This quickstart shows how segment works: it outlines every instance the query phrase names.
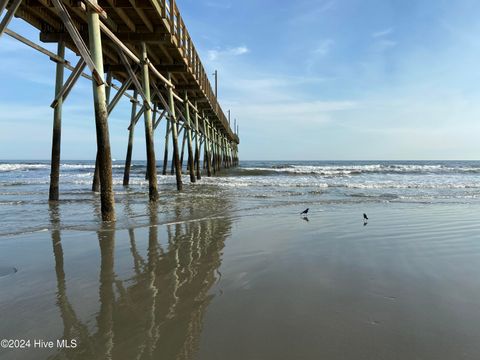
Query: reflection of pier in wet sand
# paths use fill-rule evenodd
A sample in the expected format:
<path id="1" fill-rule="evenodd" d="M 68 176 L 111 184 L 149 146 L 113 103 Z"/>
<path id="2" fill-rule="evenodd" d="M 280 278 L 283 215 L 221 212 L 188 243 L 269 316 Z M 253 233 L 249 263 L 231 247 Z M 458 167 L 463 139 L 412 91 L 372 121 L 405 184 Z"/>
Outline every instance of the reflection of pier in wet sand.
<path id="1" fill-rule="evenodd" d="M 64 349 L 55 355 L 54 359 L 95 359 L 147 359 L 160 357 L 171 359 L 190 359 L 197 349 L 204 313 L 212 297 L 207 293 L 215 281 L 221 261 L 221 251 L 230 232 L 231 224 L 227 218 L 216 218 L 165 225 L 167 237 L 163 243 L 159 237 L 159 226 L 149 226 L 147 238 L 139 238 L 138 234 L 144 230 L 129 228 L 128 233 L 133 275 L 125 279 L 118 278 L 115 272 L 115 244 L 116 232 L 114 228 L 104 227 L 97 232 L 101 257 L 99 281 L 99 311 L 95 318 L 95 328 L 92 332 L 91 324 L 80 319 L 68 298 L 66 275 L 64 269 L 64 253 L 62 246 L 57 208 L 51 207 L 53 249 L 57 282 L 57 303 L 63 323 L 63 338 L 67 340 L 77 339 L 78 347 L 74 349 Z M 157 222 L 157 206 L 150 205 L 150 218 L 152 225 Z M 138 245 L 147 242 L 147 255 L 143 257 Z"/>

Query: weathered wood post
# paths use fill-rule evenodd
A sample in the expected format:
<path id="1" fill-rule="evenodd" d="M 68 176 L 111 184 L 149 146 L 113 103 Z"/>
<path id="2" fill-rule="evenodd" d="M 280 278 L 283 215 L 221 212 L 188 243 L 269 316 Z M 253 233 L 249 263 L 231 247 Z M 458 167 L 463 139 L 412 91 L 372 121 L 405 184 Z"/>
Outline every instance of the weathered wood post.
<path id="1" fill-rule="evenodd" d="M 187 142 L 188 150 L 188 162 L 190 177 L 191 182 L 194 183 L 196 182 L 194 163 L 194 157 L 192 144 L 191 127 L 192 121 L 191 123 L 189 107 L 190 109 L 190 107 L 188 99 L 188 95 L 186 91 L 185 94 L 185 102 L 186 118 L 187 122 L 186 127 Z"/>
<path id="2" fill-rule="evenodd" d="M 220 171 L 221 161 L 221 157 L 220 152 L 221 150 L 219 144 L 219 139 L 217 129 L 214 129 L 215 143 L 216 162 L 217 172 Z"/>
<path id="3" fill-rule="evenodd" d="M 175 109 L 173 90 L 171 86 L 169 88 L 169 104 L 171 112 L 172 130 L 172 137 L 174 157 L 175 172 L 176 174 L 177 190 L 181 191 L 183 187 L 182 180 L 182 170 L 180 164 L 179 158 L 178 139 L 177 118 L 176 120 Z M 168 76 L 168 80 L 171 81 L 171 75 L 169 72 Z"/>
<path id="4" fill-rule="evenodd" d="M 150 201 L 155 201 L 158 199 L 157 180 L 156 162 L 155 155 L 153 137 L 152 110 L 150 106 L 151 102 L 150 91 L 149 64 L 149 60 L 147 56 L 147 50 L 145 42 L 141 42 L 142 50 L 142 69 L 143 91 L 146 97 L 145 101 L 150 105 L 146 107 L 144 112 L 145 128 L 145 135 L 147 158 L 147 166 L 149 185 L 149 197 Z"/>
<path id="5" fill-rule="evenodd" d="M 97 141 L 97 149 L 99 160 L 99 169 L 101 188 L 101 205 L 102 219 L 105 221 L 115 221 L 115 216 L 114 199 L 112 181 L 112 165 L 110 144 L 109 140 L 108 117 L 105 88 L 105 83 L 98 85 L 96 81 L 92 81 L 94 101 Z M 89 8 L 87 13 L 90 51 L 94 64 L 100 75 L 104 73 L 101 36 L 99 14 Z M 97 4 L 97 0 L 90 0 L 95 4 Z"/>
<path id="6" fill-rule="evenodd" d="M 53 129 L 52 140 L 51 165 L 50 179 L 49 198 L 50 201 L 59 201 L 59 183 L 60 165 L 61 143 L 61 129 L 62 113 L 63 97 L 60 97 L 54 109 Z M 55 96 L 57 97 L 60 92 L 63 85 L 64 77 L 64 64 L 57 62 L 56 67 L 56 75 Z M 65 56 L 65 41 L 59 41 L 57 49 L 57 56 L 64 58 Z"/>
<path id="7" fill-rule="evenodd" d="M 203 117 L 204 119 L 205 140 L 203 141 L 205 142 L 204 149 L 206 159 L 207 173 L 207 177 L 211 177 L 212 173 L 211 154 L 211 147 L 210 136 L 209 123 L 207 118 Z"/>
<path id="8" fill-rule="evenodd" d="M 213 128 L 212 128 L 209 123 L 210 144 L 211 161 L 212 165 L 213 174 L 216 174 L 216 157 L 215 138 L 215 134 Z"/>
<path id="9" fill-rule="evenodd" d="M 3 12 L 6 7 L 8 3 L 8 0 L 1 0 L 0 3 L 0 17 L 2 16 Z"/>
<path id="10" fill-rule="evenodd" d="M 137 103 L 138 94 L 137 90 L 134 90 L 134 99 L 130 101 L 132 102 L 131 118 L 129 130 L 129 134 L 127 150 L 124 172 L 123 182 L 123 186 L 128 186 L 129 184 L 130 175 L 131 163 L 133 148 L 134 134 L 135 122 Z"/>
<path id="11" fill-rule="evenodd" d="M 154 144 L 154 137 L 155 127 L 157 112 L 157 105 L 155 102 L 154 106 L 152 118 L 151 125 L 152 123 L 152 140 Z M 148 160 L 147 163 L 145 175 L 145 180 L 147 180 L 149 179 L 149 175 Z M 156 160 L 155 161 L 156 163 Z"/>
<path id="12" fill-rule="evenodd" d="M 225 168 L 229 168 L 228 155 L 228 150 L 226 137 L 227 136 L 223 135 L 222 140 L 223 146 L 223 150 L 224 166 Z"/>
<path id="13" fill-rule="evenodd" d="M 222 135 L 222 146 L 223 154 L 224 168 L 228 168 L 229 166 L 227 156 L 228 156 L 227 153 L 226 136 L 224 135 Z"/>
<path id="14" fill-rule="evenodd" d="M 162 175 L 166 175 L 167 174 L 168 154 L 169 141 L 170 133 L 170 125 L 171 127 L 170 120 L 170 116 L 167 115 L 166 118 L 166 125 L 165 142 L 164 155 L 163 166 Z"/>
<path id="15" fill-rule="evenodd" d="M 223 133 L 222 135 L 219 131 L 218 135 L 220 152 L 220 168 L 225 168 L 225 152 L 223 138 Z"/>
<path id="16" fill-rule="evenodd" d="M 17 10 L 21 4 L 22 0 L 14 0 L 10 6 L 7 13 L 0 23 L 0 37 L 4 32 L 7 27 L 14 16 Z M 2 14 L 8 3 L 8 1 L 2 1 L 0 5 L 0 15 Z"/>
<path id="17" fill-rule="evenodd" d="M 229 153 L 229 158 L 230 166 L 232 167 L 236 166 L 234 165 L 233 152 L 232 147 L 232 143 L 230 140 L 228 149 Z"/>
<path id="18" fill-rule="evenodd" d="M 212 137 L 213 141 L 213 164 L 214 174 L 216 174 L 218 172 L 219 168 L 218 159 L 219 161 L 218 152 L 218 147 L 216 130 L 212 127 L 212 131 L 213 135 Z"/>
<path id="19" fill-rule="evenodd" d="M 95 167 L 94 174 L 92 184 L 92 191 L 94 192 L 98 192 L 100 191 L 100 187 L 99 166 L 99 161 L 98 152 L 97 154 L 95 163 Z M 107 74 L 107 86 L 105 91 L 106 93 L 106 98 L 107 108 L 108 110 L 108 105 L 110 101 L 112 75 L 110 71 L 108 71 Z"/>
<path id="20" fill-rule="evenodd" d="M 196 171 L 196 176 L 199 181 L 201 179 L 200 162 L 200 153 L 199 140 L 200 134 L 199 130 L 198 111 L 197 102 L 195 102 L 195 154 L 195 159 L 194 163 Z"/>
<path id="21" fill-rule="evenodd" d="M 186 136 L 187 134 L 184 128 L 183 132 L 183 136 L 181 148 L 180 162 L 180 166 L 181 166 L 183 172 L 184 151 L 186 142 Z"/>

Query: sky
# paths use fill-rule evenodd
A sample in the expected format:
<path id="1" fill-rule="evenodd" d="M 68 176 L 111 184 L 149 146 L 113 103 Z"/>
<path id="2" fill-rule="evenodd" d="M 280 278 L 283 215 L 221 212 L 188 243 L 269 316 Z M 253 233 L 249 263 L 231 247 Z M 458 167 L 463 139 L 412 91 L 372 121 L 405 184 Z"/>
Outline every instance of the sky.
<path id="1" fill-rule="evenodd" d="M 225 112 L 230 109 L 240 128 L 240 160 L 287 160 L 462 159 L 469 160 L 480 159 L 480 24 L 478 17 L 480 2 L 476 0 L 241 0 L 176 0 L 207 73 L 219 71 L 219 100 Z M 3 34 L 0 40 L 0 159 L 50 159 L 53 110 L 49 107 L 54 95 L 55 62 Z M 94 159 L 96 148 L 91 84 L 85 78 L 78 83 L 65 103 L 63 113 L 62 159 Z M 125 157 L 130 109 L 128 100 L 123 100 L 109 118 L 113 159 L 120 160 Z M 38 43 L 38 31 L 15 18 L 9 28 Z M 144 127 L 137 127 L 133 158 L 140 160 L 145 159 Z M 158 160 L 163 157 L 164 125 L 155 140 Z M 55 43 L 41 45 L 55 52 Z M 74 64 L 77 59 L 69 52 L 66 57 Z"/>

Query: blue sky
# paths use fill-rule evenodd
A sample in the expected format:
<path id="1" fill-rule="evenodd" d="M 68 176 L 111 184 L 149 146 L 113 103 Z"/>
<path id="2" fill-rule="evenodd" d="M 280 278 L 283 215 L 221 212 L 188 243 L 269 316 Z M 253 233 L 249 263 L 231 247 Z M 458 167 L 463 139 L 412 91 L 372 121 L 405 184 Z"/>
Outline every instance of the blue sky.
<path id="1" fill-rule="evenodd" d="M 240 125 L 240 159 L 303 160 L 328 159 L 480 159 L 479 135 L 480 131 L 480 24 L 478 17 L 480 2 L 471 0 L 448 1 L 444 0 L 317 0 L 277 1 L 269 0 L 178 0 L 179 7 L 208 73 L 219 70 L 219 99 L 225 110 L 230 109 Z M 0 133 L 0 159 L 48 159 L 50 155 L 52 111 L 49 105 L 53 99 L 55 65 L 44 56 L 4 35 L 0 40 L 0 115 L 2 126 Z M 62 158 L 67 159 L 93 159 L 95 155 L 95 134 L 90 83 L 83 79 L 72 92 L 64 107 Z M 129 101 L 123 101 L 109 119 L 113 157 L 121 161 L 125 156 L 129 115 Z M 30 39 L 38 40 L 38 32 L 15 18 L 10 27 Z M 145 159 L 143 127 L 137 127 L 134 159 Z M 157 157 L 161 158 L 164 127 L 156 138 Z M 47 48 L 55 51 L 55 45 L 45 44 Z"/>

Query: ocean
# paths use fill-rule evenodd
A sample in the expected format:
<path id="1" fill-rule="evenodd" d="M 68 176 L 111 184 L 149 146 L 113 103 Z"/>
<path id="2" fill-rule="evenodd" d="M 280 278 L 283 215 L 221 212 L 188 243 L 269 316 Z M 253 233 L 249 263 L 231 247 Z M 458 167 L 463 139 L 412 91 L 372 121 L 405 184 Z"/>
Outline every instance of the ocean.
<path id="1" fill-rule="evenodd" d="M 168 201 L 175 198 L 177 202 L 182 199 L 198 203 L 213 196 L 234 198 L 230 212 L 247 208 L 263 208 L 278 205 L 298 204 L 299 211 L 311 204 L 357 203 L 370 202 L 455 203 L 477 203 L 480 198 L 480 161 L 242 161 L 239 167 L 223 171 L 217 176 L 209 178 L 205 176 L 195 184 L 189 184 L 189 177 L 184 174 L 183 181 L 186 185 L 185 193 L 178 195 L 175 188 L 175 176 L 158 176 L 159 188 L 164 204 L 164 213 L 171 211 Z M 49 161 L 0 161 L 0 217 L 3 223 L 0 232 L 0 236 L 36 231 L 44 231 L 49 228 L 48 209 Z M 61 165 L 60 190 L 63 224 L 80 228 L 91 228 L 99 225 L 97 220 L 99 201 L 97 194 L 90 191 L 94 168 L 94 161 L 64 161 Z M 114 161 L 113 166 L 114 188 L 118 207 L 122 208 L 125 203 L 133 204 L 128 213 L 119 216 L 118 226 L 124 228 L 132 225 L 132 218 L 139 220 L 144 216 L 144 207 L 147 202 L 148 183 L 145 179 L 146 161 L 134 161 L 132 165 L 130 187 L 125 189 L 122 185 L 124 162 Z M 157 172 L 162 173 L 160 164 Z"/>
<path id="2" fill-rule="evenodd" d="M 9 341 L 0 345 L 0 359 L 152 359 L 193 360 L 297 359 L 362 360 L 404 359 L 444 360 L 480 358 L 480 161 L 242 161 L 240 166 L 190 184 L 188 176 L 184 176 L 184 190 L 177 193 L 174 175 L 159 176 L 160 201 L 149 203 L 145 162 L 133 162 L 130 188 L 122 187 L 123 162 L 113 162 L 117 222 L 101 223 L 99 194 L 90 191 L 94 165 L 92 161 L 64 161 L 61 166 L 60 202 L 48 204 L 49 164 L 44 161 L 1 161 L 0 168 L 0 339 Z M 34 347 L 34 340 L 54 343 L 54 347 Z M 19 349 L 20 340 L 31 345 Z M 309 207 L 307 217 L 299 214 Z"/>

